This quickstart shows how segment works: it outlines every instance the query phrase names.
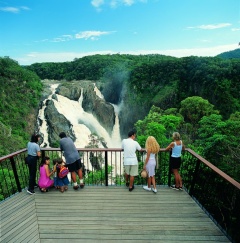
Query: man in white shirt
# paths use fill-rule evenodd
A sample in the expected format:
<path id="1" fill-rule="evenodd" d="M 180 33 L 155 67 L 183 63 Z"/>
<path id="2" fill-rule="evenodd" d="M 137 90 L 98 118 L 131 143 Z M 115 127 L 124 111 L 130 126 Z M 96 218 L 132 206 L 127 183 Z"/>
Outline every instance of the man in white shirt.
<path id="1" fill-rule="evenodd" d="M 127 139 L 123 139 L 122 144 L 122 148 L 124 151 L 124 166 L 125 172 L 126 186 L 129 186 L 129 191 L 132 191 L 134 188 L 134 177 L 138 175 L 138 162 L 136 154 L 136 150 L 140 151 L 144 151 L 139 144 L 139 143 L 134 140 L 136 136 L 136 134 L 134 131 L 130 131 L 128 134 L 128 138 Z"/>

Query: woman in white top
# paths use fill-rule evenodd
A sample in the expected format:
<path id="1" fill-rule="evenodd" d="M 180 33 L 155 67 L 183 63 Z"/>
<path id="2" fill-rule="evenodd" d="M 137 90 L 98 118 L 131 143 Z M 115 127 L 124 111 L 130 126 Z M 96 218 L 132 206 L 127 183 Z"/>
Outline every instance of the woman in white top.
<path id="1" fill-rule="evenodd" d="M 172 185 L 171 188 L 177 190 L 182 190 L 182 179 L 179 173 L 179 169 L 181 165 L 181 154 L 182 150 L 185 150 L 185 147 L 182 141 L 181 139 L 180 141 L 180 135 L 178 132 L 174 132 L 172 137 L 174 141 L 170 143 L 168 147 L 167 146 L 166 151 L 171 150 L 172 150 L 172 152 L 170 162 L 170 167 L 174 175 L 175 181 L 175 185 Z"/>
<path id="2" fill-rule="evenodd" d="M 156 158 L 156 154 L 159 152 L 160 148 L 159 144 L 153 136 L 149 136 L 146 141 L 145 148 L 147 152 L 147 156 L 143 168 L 147 170 L 148 174 L 148 185 L 143 187 L 144 190 L 151 191 L 151 190 L 155 193 L 157 193 L 156 185 L 155 180 L 155 176 Z M 153 186 L 152 190 L 151 188 L 151 183 Z"/>

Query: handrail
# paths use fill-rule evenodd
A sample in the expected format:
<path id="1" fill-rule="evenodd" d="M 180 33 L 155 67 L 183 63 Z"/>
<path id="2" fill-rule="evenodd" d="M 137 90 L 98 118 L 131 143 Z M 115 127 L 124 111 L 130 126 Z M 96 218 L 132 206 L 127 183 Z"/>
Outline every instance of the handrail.
<path id="1" fill-rule="evenodd" d="M 25 149 L 20 149 L 22 150 L 17 151 L 5 156 L 1 157 L 0 158 L 0 163 L 5 160 L 9 158 L 13 157 L 17 155 L 27 151 L 26 147 Z"/>
<path id="2" fill-rule="evenodd" d="M 240 189 L 240 183 L 239 183 L 224 172 L 220 170 L 220 169 L 215 166 L 199 155 L 191 149 L 189 148 L 184 149 L 187 151 L 202 162 L 203 163 L 206 165 L 219 175 L 227 181 L 233 185 L 237 188 Z"/>
<path id="3" fill-rule="evenodd" d="M 227 174 L 212 164 L 201 156 L 191 149 L 190 148 L 186 148 L 185 151 L 187 151 L 191 154 L 196 158 L 198 159 L 203 163 L 210 168 L 216 173 L 227 181 L 233 185 L 237 188 L 240 189 L 240 183 L 235 180 L 232 178 Z M 104 151 L 113 152 L 121 152 L 124 150 L 120 148 L 78 148 L 76 149 L 80 152 L 92 152 L 90 151 L 97 152 L 106 152 Z M 25 148 L 5 156 L 1 157 L 0 158 L 0 163 L 5 160 L 16 156 L 23 153 L 23 152 L 27 152 L 27 149 Z M 41 151 L 61 151 L 60 148 L 41 148 Z M 162 148 L 161 147 L 160 152 L 166 152 L 164 148 Z"/>

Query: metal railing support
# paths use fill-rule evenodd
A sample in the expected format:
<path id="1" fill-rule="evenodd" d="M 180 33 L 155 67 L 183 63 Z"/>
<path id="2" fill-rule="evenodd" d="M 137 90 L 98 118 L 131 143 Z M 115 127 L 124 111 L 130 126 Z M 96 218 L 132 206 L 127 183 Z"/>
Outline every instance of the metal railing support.
<path id="1" fill-rule="evenodd" d="M 109 152 L 105 151 L 105 186 L 108 186 L 108 153 Z"/>
<path id="2" fill-rule="evenodd" d="M 171 184 L 171 175 L 172 173 L 170 165 L 171 159 L 172 150 L 171 152 L 170 150 L 169 155 L 169 165 L 168 178 L 168 184 L 169 188 Z"/>
<path id="3" fill-rule="evenodd" d="M 18 175 L 16 167 L 16 164 L 13 157 L 10 157 L 10 160 L 13 172 L 17 187 L 18 191 L 19 192 L 21 192 L 22 191 Z"/>
<path id="4" fill-rule="evenodd" d="M 197 180 L 198 179 L 198 175 L 200 166 L 200 160 L 197 160 L 194 172 L 192 182 L 191 180 L 191 185 L 189 191 L 189 195 L 192 196 L 194 192 L 194 188 Z"/>

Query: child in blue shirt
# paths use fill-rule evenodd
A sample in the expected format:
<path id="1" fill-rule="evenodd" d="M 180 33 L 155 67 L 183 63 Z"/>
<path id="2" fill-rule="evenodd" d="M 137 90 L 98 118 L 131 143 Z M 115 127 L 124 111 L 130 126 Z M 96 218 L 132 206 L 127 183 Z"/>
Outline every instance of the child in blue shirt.
<path id="1" fill-rule="evenodd" d="M 67 190 L 68 190 L 69 179 L 68 178 L 67 174 L 62 177 L 60 174 L 61 169 L 67 170 L 66 169 L 65 164 L 63 160 L 60 158 L 56 160 L 56 166 L 57 176 L 57 180 L 56 178 L 57 183 L 56 183 L 58 187 L 62 193 Z"/>

